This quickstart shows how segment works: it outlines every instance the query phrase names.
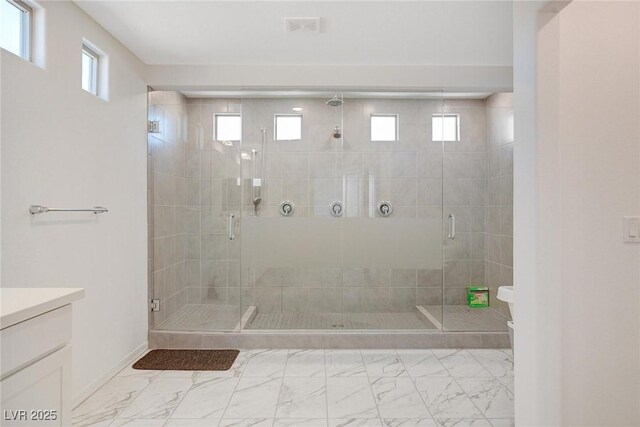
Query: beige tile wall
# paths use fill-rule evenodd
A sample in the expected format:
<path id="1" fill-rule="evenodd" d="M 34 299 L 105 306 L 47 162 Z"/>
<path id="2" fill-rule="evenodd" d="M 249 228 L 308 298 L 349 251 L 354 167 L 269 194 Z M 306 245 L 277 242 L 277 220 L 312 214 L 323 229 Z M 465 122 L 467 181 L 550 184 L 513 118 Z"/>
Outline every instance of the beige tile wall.
<path id="1" fill-rule="evenodd" d="M 184 154 L 184 205 L 185 285 L 183 301 L 193 303 L 257 305 L 262 312 L 360 312 L 411 311 L 417 305 L 440 304 L 443 300 L 442 282 L 444 277 L 444 302 L 448 304 L 466 304 L 466 287 L 473 284 L 491 283 L 494 297 L 496 279 L 505 281 L 511 274 L 509 221 L 512 216 L 509 167 L 510 144 L 499 137 L 505 132 L 495 123 L 510 110 L 496 101 L 452 100 L 445 101 L 409 100 L 346 99 L 344 109 L 327 107 L 321 99 L 191 99 L 187 100 L 188 136 Z M 262 216 L 275 217 L 282 199 L 295 202 L 297 217 L 328 217 L 330 201 L 343 200 L 348 217 L 374 217 L 376 203 L 388 199 L 394 206 L 393 218 L 428 218 L 440 220 L 445 238 L 448 212 L 456 213 L 458 237 L 453 241 L 445 239 L 444 271 L 418 268 L 376 268 L 372 266 L 342 265 L 320 268 L 252 268 L 250 260 L 243 260 L 247 268 L 240 273 L 240 239 L 229 241 L 227 235 L 228 213 L 253 215 L 250 186 L 251 160 L 239 160 L 240 151 L 261 150 L 260 127 L 267 128 Z M 243 146 L 226 147 L 213 139 L 213 114 L 241 111 L 243 116 Z M 431 142 L 431 116 L 444 108 L 444 112 L 461 114 L 461 141 L 443 144 Z M 301 141 L 273 141 L 273 122 L 275 113 L 292 113 L 293 106 L 303 108 L 303 136 Z M 399 114 L 400 138 L 395 142 L 370 142 L 369 116 L 374 113 Z M 335 140 L 331 135 L 335 125 L 343 127 L 343 140 Z M 496 154 L 500 159 L 496 175 Z M 499 225 L 495 228 L 496 211 Z"/>
<path id="2" fill-rule="evenodd" d="M 512 94 L 495 94 L 487 99 L 487 125 L 488 129 L 487 160 L 487 184 L 486 229 L 486 259 L 485 263 L 486 281 L 490 289 L 490 295 L 492 306 L 509 317 L 508 306 L 496 299 L 498 285 L 513 285 L 513 117 Z"/>
<path id="3" fill-rule="evenodd" d="M 187 117 L 186 98 L 178 92 L 150 92 L 149 99 L 149 112 L 150 120 L 157 120 L 160 124 L 160 133 L 149 134 L 148 139 L 151 169 L 153 210 L 150 224 L 151 228 L 153 261 L 153 296 L 161 300 L 161 311 L 153 313 L 153 323 L 157 325 L 174 314 L 186 304 L 185 221 L 185 153 L 187 138 Z"/>
<path id="4" fill-rule="evenodd" d="M 436 217 L 440 222 L 442 191 L 442 156 L 439 145 L 431 143 L 431 114 L 441 110 L 441 103 L 437 101 L 347 99 L 343 108 L 327 107 L 323 99 L 268 100 L 246 98 L 243 102 L 244 149 L 259 148 L 259 128 L 267 127 L 267 140 L 265 197 L 262 215 L 278 216 L 278 206 L 282 200 L 292 200 L 296 206 L 296 216 L 329 217 L 329 204 L 336 199 L 344 202 L 347 217 L 376 217 L 375 206 L 382 200 L 392 201 L 394 212 L 389 221 L 399 218 Z M 343 263 L 328 268 L 316 269 L 263 268 L 249 270 L 248 284 L 254 284 L 253 290 L 248 286 L 245 294 L 247 301 L 253 300 L 261 312 L 412 312 L 417 304 L 440 303 L 442 292 L 442 271 L 433 272 L 416 269 L 375 268 L 363 265 L 347 265 Z M 283 142 L 273 140 L 273 114 L 291 112 L 295 106 L 303 109 L 303 141 Z M 399 114 L 399 142 L 370 142 L 370 114 Z M 332 138 L 334 126 L 343 127 L 343 140 Z"/>
<path id="5" fill-rule="evenodd" d="M 447 233 L 445 219 L 450 211 L 457 215 L 458 237 L 453 241 L 447 241 L 444 252 L 445 266 L 445 302 L 452 304 L 465 304 L 468 284 L 484 284 L 484 231 L 486 118 L 484 101 L 394 100 L 368 99 L 346 99 L 343 120 L 341 108 L 328 107 L 320 99 L 243 99 L 243 150 L 259 149 L 260 127 L 267 127 L 266 177 L 262 215 L 278 216 L 278 205 L 283 200 L 292 200 L 296 206 L 296 216 L 329 217 L 329 203 L 334 200 L 343 200 L 349 217 L 374 217 L 376 204 L 384 199 L 393 202 L 394 212 L 390 220 L 405 218 L 437 218 L 443 225 L 443 233 Z M 443 298 L 441 270 L 389 268 L 380 269 L 359 265 L 337 265 L 321 272 L 299 269 L 266 268 L 249 270 L 243 303 L 253 302 L 264 312 L 342 311 L 349 312 L 385 312 L 412 311 L 416 305 L 440 304 Z M 461 114 L 461 142 L 445 144 L 443 155 L 441 142 L 431 142 L 431 115 L 443 111 Z M 303 141 L 287 142 L 273 141 L 273 114 L 291 112 L 295 106 L 303 109 Z M 399 114 L 399 142 L 370 142 L 370 114 Z M 336 125 L 343 125 L 343 141 L 333 139 L 330 134 Z M 249 179 L 250 162 L 245 161 L 244 178 Z M 244 206 L 250 206 L 249 193 L 245 191 Z M 328 283 L 323 277 L 333 277 Z"/>

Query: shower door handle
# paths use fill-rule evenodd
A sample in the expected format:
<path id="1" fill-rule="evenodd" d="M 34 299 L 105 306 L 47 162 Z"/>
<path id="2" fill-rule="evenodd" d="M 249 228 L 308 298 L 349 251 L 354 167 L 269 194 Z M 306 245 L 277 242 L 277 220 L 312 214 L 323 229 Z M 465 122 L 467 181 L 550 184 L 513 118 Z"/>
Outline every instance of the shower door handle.
<path id="1" fill-rule="evenodd" d="M 449 231 L 448 238 L 451 240 L 455 239 L 455 233 L 456 235 L 455 226 L 455 216 L 453 213 L 449 213 Z"/>
<path id="2" fill-rule="evenodd" d="M 236 224 L 235 218 L 235 214 L 233 213 L 231 213 L 229 217 L 229 240 L 234 240 L 235 238 L 235 222 Z"/>

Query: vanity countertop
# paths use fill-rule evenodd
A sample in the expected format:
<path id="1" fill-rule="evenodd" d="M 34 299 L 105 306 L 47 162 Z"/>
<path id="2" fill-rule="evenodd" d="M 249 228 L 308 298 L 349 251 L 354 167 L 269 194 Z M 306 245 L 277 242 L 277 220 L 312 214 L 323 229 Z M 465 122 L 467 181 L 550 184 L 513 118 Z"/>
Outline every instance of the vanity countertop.
<path id="1" fill-rule="evenodd" d="M 4 329 L 11 326 L 44 313 L 58 308 L 83 298 L 85 293 L 84 288 L 0 288 L 0 329 Z"/>

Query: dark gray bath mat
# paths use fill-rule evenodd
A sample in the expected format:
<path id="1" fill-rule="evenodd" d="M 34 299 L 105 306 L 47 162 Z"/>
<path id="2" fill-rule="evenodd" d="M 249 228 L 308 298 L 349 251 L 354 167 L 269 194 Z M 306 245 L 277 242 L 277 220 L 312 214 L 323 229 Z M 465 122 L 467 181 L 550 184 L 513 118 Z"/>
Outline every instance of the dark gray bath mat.
<path id="1" fill-rule="evenodd" d="M 225 371 L 230 369 L 239 353 L 239 350 L 180 350 L 158 349 L 149 352 L 133 364 L 132 368 L 140 370 L 175 370 L 198 371 Z"/>

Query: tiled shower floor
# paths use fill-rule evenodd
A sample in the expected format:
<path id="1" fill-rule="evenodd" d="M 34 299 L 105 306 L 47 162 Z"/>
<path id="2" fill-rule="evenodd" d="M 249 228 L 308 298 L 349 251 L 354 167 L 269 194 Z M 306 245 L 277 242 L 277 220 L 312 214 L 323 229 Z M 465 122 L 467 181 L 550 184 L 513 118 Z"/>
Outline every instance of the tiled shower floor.
<path id="1" fill-rule="evenodd" d="M 73 426 L 181 426 L 274 426 L 327 427 L 346 426 L 505 427 L 514 426 L 512 357 L 510 350 L 447 350 L 262 350 L 242 351 L 230 371 L 208 372 L 178 371 L 137 371 L 127 367 L 73 411 Z"/>
<path id="2" fill-rule="evenodd" d="M 254 318 L 246 325 L 245 329 L 256 330 L 425 330 L 439 329 L 440 325 L 433 322 L 443 322 L 445 331 L 470 331 L 507 332 L 507 318 L 492 308 L 473 309 L 463 305 L 450 305 L 444 307 L 444 320 L 441 306 L 425 306 L 424 309 L 436 320 L 431 321 L 418 312 L 408 313 L 291 313 L 271 314 L 258 312 Z M 175 315 L 159 325 L 154 329 L 172 331 L 196 331 L 201 332 L 239 330 L 240 306 L 220 305 L 188 304 Z"/>
<path id="3" fill-rule="evenodd" d="M 278 330 L 305 329 L 354 330 L 371 329 L 382 330 L 386 329 L 403 330 L 413 330 L 438 329 L 435 325 L 422 315 L 418 313 L 298 313 L 264 314 L 258 313 L 251 323 L 247 325 L 247 329 L 260 330 Z"/>

